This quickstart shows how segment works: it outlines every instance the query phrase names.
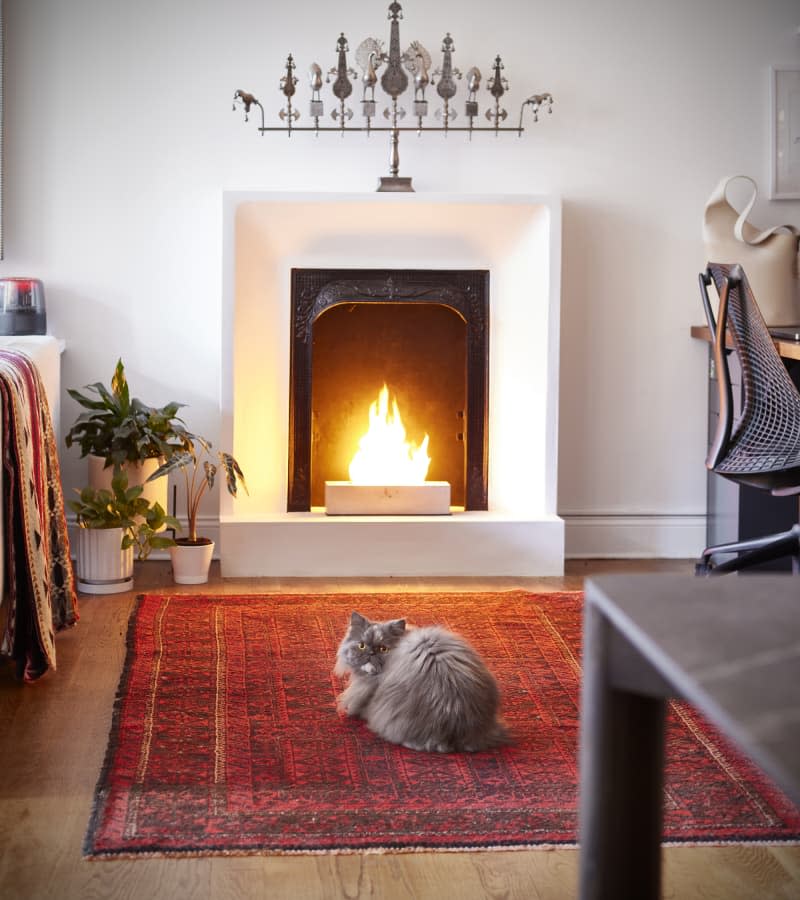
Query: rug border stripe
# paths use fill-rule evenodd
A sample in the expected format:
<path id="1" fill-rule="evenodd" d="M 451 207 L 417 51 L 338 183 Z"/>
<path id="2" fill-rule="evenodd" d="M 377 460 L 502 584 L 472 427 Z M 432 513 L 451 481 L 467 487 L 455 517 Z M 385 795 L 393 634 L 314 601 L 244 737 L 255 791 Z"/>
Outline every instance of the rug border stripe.
<path id="1" fill-rule="evenodd" d="M 122 708 L 136 657 L 134 650 L 134 636 L 145 594 L 141 593 L 136 596 L 129 617 L 125 641 L 125 659 L 118 683 L 112 711 L 112 716 L 103 763 L 95 786 L 89 822 L 81 851 L 85 857 L 91 858 L 95 855 L 92 849 L 93 842 L 99 823 L 106 794 L 103 787 L 111 770 L 119 735 Z"/>

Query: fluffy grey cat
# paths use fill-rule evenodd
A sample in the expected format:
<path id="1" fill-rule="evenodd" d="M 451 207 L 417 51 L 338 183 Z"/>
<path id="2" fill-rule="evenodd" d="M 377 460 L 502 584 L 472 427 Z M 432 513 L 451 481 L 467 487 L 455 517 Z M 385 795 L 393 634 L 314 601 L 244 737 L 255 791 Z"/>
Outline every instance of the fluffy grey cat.
<path id="1" fill-rule="evenodd" d="M 338 708 L 346 715 L 363 717 L 370 729 L 385 740 L 417 750 L 445 752 L 475 752 L 509 742 L 508 732 L 498 720 L 499 694 L 495 680 L 478 654 L 462 637 L 438 626 L 406 629 L 405 619 L 374 623 L 353 611 L 348 630 L 337 651 L 336 675 L 349 675 L 349 684 L 338 698 Z"/>

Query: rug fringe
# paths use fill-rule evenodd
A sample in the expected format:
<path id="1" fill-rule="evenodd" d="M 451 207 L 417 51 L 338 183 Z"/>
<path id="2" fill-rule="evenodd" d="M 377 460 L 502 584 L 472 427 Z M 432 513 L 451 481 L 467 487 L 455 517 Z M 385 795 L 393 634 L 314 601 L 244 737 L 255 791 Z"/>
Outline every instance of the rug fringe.
<path id="1" fill-rule="evenodd" d="M 176 850 L 165 849 L 136 851 L 128 850 L 101 852 L 84 852 L 83 856 L 88 862 L 105 860 L 168 857 L 173 858 L 196 858 L 212 856 L 231 857 L 275 856 L 373 855 L 411 854 L 432 853 L 469 853 L 478 852 L 575 850 L 579 847 L 573 842 L 562 843 L 448 846 L 436 847 L 349 847 L 294 849 L 268 848 L 239 848 L 190 850 L 186 849 Z"/>
<path id="2" fill-rule="evenodd" d="M 532 851 L 580 850 L 576 842 L 548 843 L 503 844 L 430 847 L 391 847 L 282 849 L 278 848 L 218 848 L 169 850 L 165 849 L 158 850 L 93 852 L 84 850 L 83 856 L 88 862 L 107 861 L 117 859 L 157 858 L 161 857 L 178 858 L 279 856 L 373 855 L 397 855 L 431 853 L 521 852 Z M 719 840 L 663 841 L 661 847 L 666 848 L 716 847 L 739 846 L 766 847 L 772 846 L 783 847 L 800 846 L 800 837 L 783 840 Z"/>

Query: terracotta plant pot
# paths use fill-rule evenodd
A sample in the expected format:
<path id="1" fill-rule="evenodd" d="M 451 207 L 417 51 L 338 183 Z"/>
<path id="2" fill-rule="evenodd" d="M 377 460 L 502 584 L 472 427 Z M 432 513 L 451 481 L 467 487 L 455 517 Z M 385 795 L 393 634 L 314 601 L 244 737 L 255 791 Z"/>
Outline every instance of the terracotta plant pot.
<path id="1" fill-rule="evenodd" d="M 165 476 L 147 484 L 147 480 L 162 463 L 164 459 L 150 458 L 138 463 L 126 463 L 124 468 L 128 478 L 128 488 L 143 485 L 143 497 L 149 500 L 151 504 L 158 502 L 164 510 L 168 511 L 168 477 Z M 111 481 L 113 473 L 113 466 L 104 467 L 104 457 L 88 455 L 88 474 L 89 484 L 92 488 L 111 490 Z"/>
<path id="2" fill-rule="evenodd" d="M 121 547 L 123 528 L 79 528 L 76 561 L 77 589 L 83 593 L 95 594 L 118 593 L 133 589 L 133 546 L 122 551 Z"/>
<path id="3" fill-rule="evenodd" d="M 178 584 L 199 584 L 208 582 L 208 575 L 215 544 L 212 540 L 202 544 L 193 544 L 181 543 L 180 538 L 177 544 L 169 548 L 172 564 L 174 582 Z"/>

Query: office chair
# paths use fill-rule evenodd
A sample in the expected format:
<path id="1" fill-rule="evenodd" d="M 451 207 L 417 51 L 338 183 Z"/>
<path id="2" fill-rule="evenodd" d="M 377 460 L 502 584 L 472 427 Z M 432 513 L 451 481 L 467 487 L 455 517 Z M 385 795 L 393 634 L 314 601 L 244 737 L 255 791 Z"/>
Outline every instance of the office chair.
<path id="1" fill-rule="evenodd" d="M 779 355 L 759 309 L 745 273 L 740 265 L 710 263 L 699 279 L 703 305 L 710 330 L 719 388 L 719 422 L 705 464 L 709 470 L 736 482 L 769 491 L 776 496 L 800 494 L 800 396 Z M 800 574 L 800 523 L 786 532 L 705 548 L 695 568 L 698 575 L 721 574 L 791 555 L 793 574 Z M 733 398 L 726 346 L 726 332 L 730 335 L 741 366 L 743 395 L 741 416 L 734 423 Z M 716 321 L 712 310 L 707 288 L 714 281 L 719 297 Z M 717 564 L 714 557 L 735 554 Z"/>

